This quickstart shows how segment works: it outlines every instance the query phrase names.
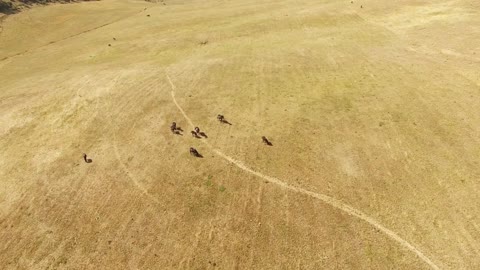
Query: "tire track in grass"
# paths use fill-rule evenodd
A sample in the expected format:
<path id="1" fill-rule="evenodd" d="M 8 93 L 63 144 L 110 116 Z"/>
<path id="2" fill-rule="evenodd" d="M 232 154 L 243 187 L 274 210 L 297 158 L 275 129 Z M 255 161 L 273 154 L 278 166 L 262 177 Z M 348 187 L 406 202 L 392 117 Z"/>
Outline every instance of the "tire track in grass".
<path id="1" fill-rule="evenodd" d="M 114 151 L 115 156 L 123 171 L 130 180 L 133 185 L 142 193 L 149 199 L 154 202 L 158 205 L 161 205 L 160 201 L 148 191 L 146 187 L 137 179 L 136 175 L 131 172 L 126 165 L 122 160 L 121 155 L 119 149 L 117 145 L 117 134 L 116 136 L 117 131 L 115 129 L 114 122 L 111 111 L 107 111 L 107 116 L 110 120 L 108 123 L 111 132 L 113 136 L 112 140 L 111 145 Z M 111 89 L 116 86 L 117 82 L 122 76 L 122 74 L 118 74 L 112 86 L 108 88 L 107 94 L 110 94 Z"/>

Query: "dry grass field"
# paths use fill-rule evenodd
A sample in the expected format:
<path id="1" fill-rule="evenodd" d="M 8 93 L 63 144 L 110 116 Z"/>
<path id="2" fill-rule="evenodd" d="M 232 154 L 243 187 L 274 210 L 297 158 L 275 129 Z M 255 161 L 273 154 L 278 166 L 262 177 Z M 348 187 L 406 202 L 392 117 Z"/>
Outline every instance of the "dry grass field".
<path id="1" fill-rule="evenodd" d="M 156 2 L 109 0 L 37 7 L 0 19 L 0 269 L 480 269 L 480 3 L 476 0 L 429 1 L 321 0 L 167 0 Z M 195 125 L 209 136 L 198 140 L 189 135 Z M 183 135 L 173 135 L 170 130 L 172 120 L 184 129 Z M 216 115 L 223 114 L 232 125 L 218 123 Z M 204 158 L 191 157 L 189 147 L 195 147 Z M 94 162 L 85 164 L 81 154 L 86 153 Z M 267 136 L 273 145 L 265 146 L 260 137 Z"/>

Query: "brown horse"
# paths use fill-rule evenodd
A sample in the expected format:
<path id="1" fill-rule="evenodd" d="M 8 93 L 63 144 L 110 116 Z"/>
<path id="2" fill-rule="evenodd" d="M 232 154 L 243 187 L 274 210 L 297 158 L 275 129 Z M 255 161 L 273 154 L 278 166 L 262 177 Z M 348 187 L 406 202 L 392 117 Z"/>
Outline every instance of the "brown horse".
<path id="1" fill-rule="evenodd" d="M 195 157 L 203 157 L 195 148 L 191 147 L 190 150 L 190 154 Z"/>
<path id="2" fill-rule="evenodd" d="M 272 143 L 264 136 L 262 136 L 262 140 L 264 144 L 265 143 L 267 145 L 272 146 Z"/>
<path id="3" fill-rule="evenodd" d="M 231 123 L 227 121 L 223 115 L 219 114 L 217 116 L 217 120 L 218 120 L 222 123 L 232 125 Z"/>
<path id="4" fill-rule="evenodd" d="M 92 159 L 87 158 L 87 154 L 84 153 L 83 156 L 85 162 L 88 163 L 92 163 Z"/>

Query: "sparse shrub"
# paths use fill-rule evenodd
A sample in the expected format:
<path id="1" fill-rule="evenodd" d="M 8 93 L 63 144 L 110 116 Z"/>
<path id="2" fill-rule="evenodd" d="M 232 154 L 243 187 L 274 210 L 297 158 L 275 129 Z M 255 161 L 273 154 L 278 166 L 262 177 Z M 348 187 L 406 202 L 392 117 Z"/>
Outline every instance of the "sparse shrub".
<path id="1" fill-rule="evenodd" d="M 16 11 L 14 7 L 11 2 L 7 2 L 2 0 L 0 0 L 0 13 L 8 14 L 13 13 Z"/>
<path id="2" fill-rule="evenodd" d="M 0 13 L 8 14 L 12 14 L 18 12 L 23 9 L 35 5 L 46 5 L 52 3 L 70 3 L 84 1 L 101 1 L 99 0 L 0 0 Z"/>

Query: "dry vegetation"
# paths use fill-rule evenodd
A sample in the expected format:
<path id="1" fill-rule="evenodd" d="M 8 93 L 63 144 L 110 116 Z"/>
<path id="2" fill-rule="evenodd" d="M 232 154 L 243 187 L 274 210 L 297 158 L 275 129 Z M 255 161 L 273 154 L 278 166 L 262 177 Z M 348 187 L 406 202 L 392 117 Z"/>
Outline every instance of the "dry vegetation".
<path id="1" fill-rule="evenodd" d="M 470 0 L 435 1 L 419 0 L 381 1 L 288 0 L 270 1 L 256 0 L 216 1 L 177 0 L 158 2 L 108 0 L 36 7 L 2 18 L 0 40 L 0 263 L 2 269 L 430 269 L 480 269 L 480 4 Z M 209 137 L 190 137 L 191 125 L 199 126 Z M 183 136 L 172 134 L 170 126 L 173 120 L 184 130 Z M 195 147 L 204 158 L 190 156 L 189 147 Z M 232 125 L 219 123 L 216 114 L 223 114 Z M 273 145 L 261 143 L 264 135 Z"/>
<path id="2" fill-rule="evenodd" d="M 78 2 L 83 1 L 99 1 L 97 0 L 0 0 L 0 16 L 3 12 L 3 14 L 13 14 L 25 9 L 30 8 L 34 6 L 50 4 L 54 4 L 58 3 L 62 4 Z"/>

